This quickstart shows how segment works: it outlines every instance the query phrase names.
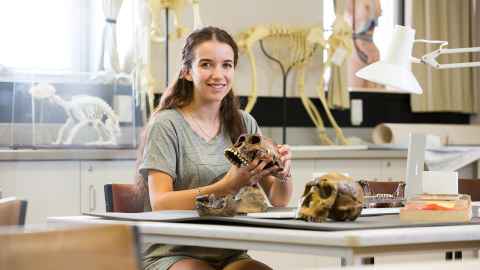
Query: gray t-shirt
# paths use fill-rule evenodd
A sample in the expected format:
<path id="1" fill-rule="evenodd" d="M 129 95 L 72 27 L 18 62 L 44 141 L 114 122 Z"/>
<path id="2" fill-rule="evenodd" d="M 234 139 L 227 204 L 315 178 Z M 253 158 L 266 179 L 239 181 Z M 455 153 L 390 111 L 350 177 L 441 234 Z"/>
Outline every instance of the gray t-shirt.
<path id="1" fill-rule="evenodd" d="M 232 144 L 229 134 L 222 128 L 218 135 L 208 142 L 193 131 L 189 124 L 178 110 L 166 110 L 158 113 L 153 120 L 147 132 L 147 140 L 143 155 L 143 162 L 139 168 L 146 181 L 149 170 L 156 170 L 164 172 L 172 177 L 175 191 L 195 188 L 211 184 L 222 178 L 228 170 L 231 165 L 224 156 L 224 150 Z M 260 133 L 258 125 L 254 118 L 248 113 L 241 111 L 241 113 L 247 133 Z"/>
<path id="2" fill-rule="evenodd" d="M 171 176 L 173 180 L 173 187 L 175 191 L 195 188 L 211 184 L 221 179 L 226 173 L 231 165 L 224 156 L 224 150 L 232 144 L 229 134 L 222 128 L 218 135 L 208 142 L 193 131 L 189 124 L 178 110 L 163 110 L 156 114 L 147 131 L 147 139 L 143 155 L 143 161 L 139 169 L 145 180 L 147 182 L 148 170 L 154 170 L 161 171 Z M 165 245 L 155 245 L 146 253 L 147 257 L 158 257 L 191 254 L 198 258 L 223 260 L 242 251 Z M 254 118 L 248 113 L 241 111 L 242 118 L 247 133 L 261 133 L 258 125 Z M 150 205 L 147 201 L 145 211 L 151 211 Z"/>

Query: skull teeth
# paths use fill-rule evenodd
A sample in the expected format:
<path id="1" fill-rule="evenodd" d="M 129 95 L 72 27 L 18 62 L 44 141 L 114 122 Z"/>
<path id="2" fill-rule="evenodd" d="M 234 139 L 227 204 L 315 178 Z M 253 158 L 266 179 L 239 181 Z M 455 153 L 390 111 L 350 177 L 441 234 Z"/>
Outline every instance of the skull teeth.
<path id="1" fill-rule="evenodd" d="M 228 149 L 224 152 L 229 154 L 225 156 L 231 161 L 231 162 L 239 166 L 247 166 L 248 164 L 248 160 L 241 155 L 241 153 L 234 149 Z M 237 158 L 239 160 L 233 160 L 230 155 L 231 154 Z M 240 164 L 237 163 L 240 162 Z"/>

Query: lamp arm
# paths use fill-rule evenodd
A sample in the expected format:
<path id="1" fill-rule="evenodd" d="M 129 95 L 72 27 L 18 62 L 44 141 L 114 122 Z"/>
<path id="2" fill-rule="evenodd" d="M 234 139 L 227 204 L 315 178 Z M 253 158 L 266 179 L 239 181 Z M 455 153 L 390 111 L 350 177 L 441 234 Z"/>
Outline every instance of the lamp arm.
<path id="1" fill-rule="evenodd" d="M 449 44 L 447 41 L 439 41 L 419 40 L 415 40 L 415 42 L 430 43 L 441 43 L 440 48 L 424 55 L 420 59 L 416 58 L 413 59 L 412 62 L 417 63 L 423 63 L 433 67 L 433 68 L 438 69 L 464 68 L 471 67 L 480 67 L 480 62 L 466 62 L 446 64 L 441 64 L 435 59 L 439 56 L 443 54 L 467 53 L 470 52 L 480 52 L 480 47 L 462 48 L 455 48 L 451 49 L 445 47 Z"/>
<path id="2" fill-rule="evenodd" d="M 446 64 L 439 64 L 436 60 L 435 62 L 434 58 L 437 57 L 442 54 L 468 53 L 469 52 L 480 52 L 480 47 L 472 47 L 470 48 L 458 48 L 450 49 L 446 48 L 437 50 L 440 51 L 432 58 L 430 58 L 428 54 L 423 57 L 422 58 L 423 62 L 430 65 L 429 61 L 433 60 L 436 65 L 432 65 L 434 68 L 439 69 L 462 68 L 475 67 L 480 67 L 480 62 L 465 62 Z"/>

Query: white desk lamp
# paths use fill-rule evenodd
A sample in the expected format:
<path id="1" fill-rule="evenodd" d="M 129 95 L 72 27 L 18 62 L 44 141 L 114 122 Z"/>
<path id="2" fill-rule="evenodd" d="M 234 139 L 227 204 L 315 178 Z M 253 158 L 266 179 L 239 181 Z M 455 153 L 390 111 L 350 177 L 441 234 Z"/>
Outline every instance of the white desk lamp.
<path id="1" fill-rule="evenodd" d="M 436 61 L 437 57 L 442 54 L 448 54 L 472 52 L 480 52 L 480 47 L 450 49 L 446 48 L 448 42 L 444 41 L 414 40 L 415 34 L 415 30 L 407 26 L 402 26 L 396 25 L 394 31 L 393 38 L 385 59 L 374 63 L 359 70 L 355 75 L 359 77 L 380 84 L 395 88 L 404 92 L 418 94 L 422 94 L 422 89 L 418 82 L 411 71 L 411 63 L 421 63 L 426 64 L 436 69 L 464 68 L 469 67 L 480 67 L 480 62 L 441 64 Z M 409 198 L 422 192 L 422 176 L 424 160 L 425 138 L 425 134 L 410 134 L 410 141 L 408 151 L 406 179 L 407 184 L 406 189 L 406 197 Z M 423 56 L 419 59 L 411 56 L 412 49 L 415 42 L 432 43 L 440 43 L 440 48 Z"/>
<path id="2" fill-rule="evenodd" d="M 445 64 L 441 64 L 436 61 L 437 57 L 442 54 L 448 54 L 472 52 L 480 52 L 480 47 L 447 49 L 448 42 L 444 41 L 414 40 L 415 36 L 415 30 L 407 26 L 395 25 L 393 38 L 384 60 L 378 61 L 359 70 L 356 74 L 360 78 L 395 88 L 401 91 L 411 93 L 418 94 L 422 94 L 422 88 L 411 71 L 411 62 L 426 64 L 436 69 L 464 68 L 469 67 L 480 67 L 480 62 L 473 62 Z M 441 43 L 438 49 L 423 56 L 419 59 L 411 56 L 414 42 L 433 43 Z"/>

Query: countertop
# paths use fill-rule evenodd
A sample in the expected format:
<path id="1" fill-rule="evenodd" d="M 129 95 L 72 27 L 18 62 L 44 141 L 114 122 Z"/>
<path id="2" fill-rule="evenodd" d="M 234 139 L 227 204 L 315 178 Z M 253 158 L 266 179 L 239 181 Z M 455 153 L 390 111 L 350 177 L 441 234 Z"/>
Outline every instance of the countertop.
<path id="1" fill-rule="evenodd" d="M 48 160 L 134 160 L 136 157 L 136 149 L 16 149 L 0 149 L 0 161 L 21 161 Z M 310 146 L 291 146 L 292 152 L 292 159 L 377 159 L 381 158 L 398 159 L 406 159 L 407 155 L 407 150 L 367 149 L 367 146 L 322 146 L 312 145 Z"/>

